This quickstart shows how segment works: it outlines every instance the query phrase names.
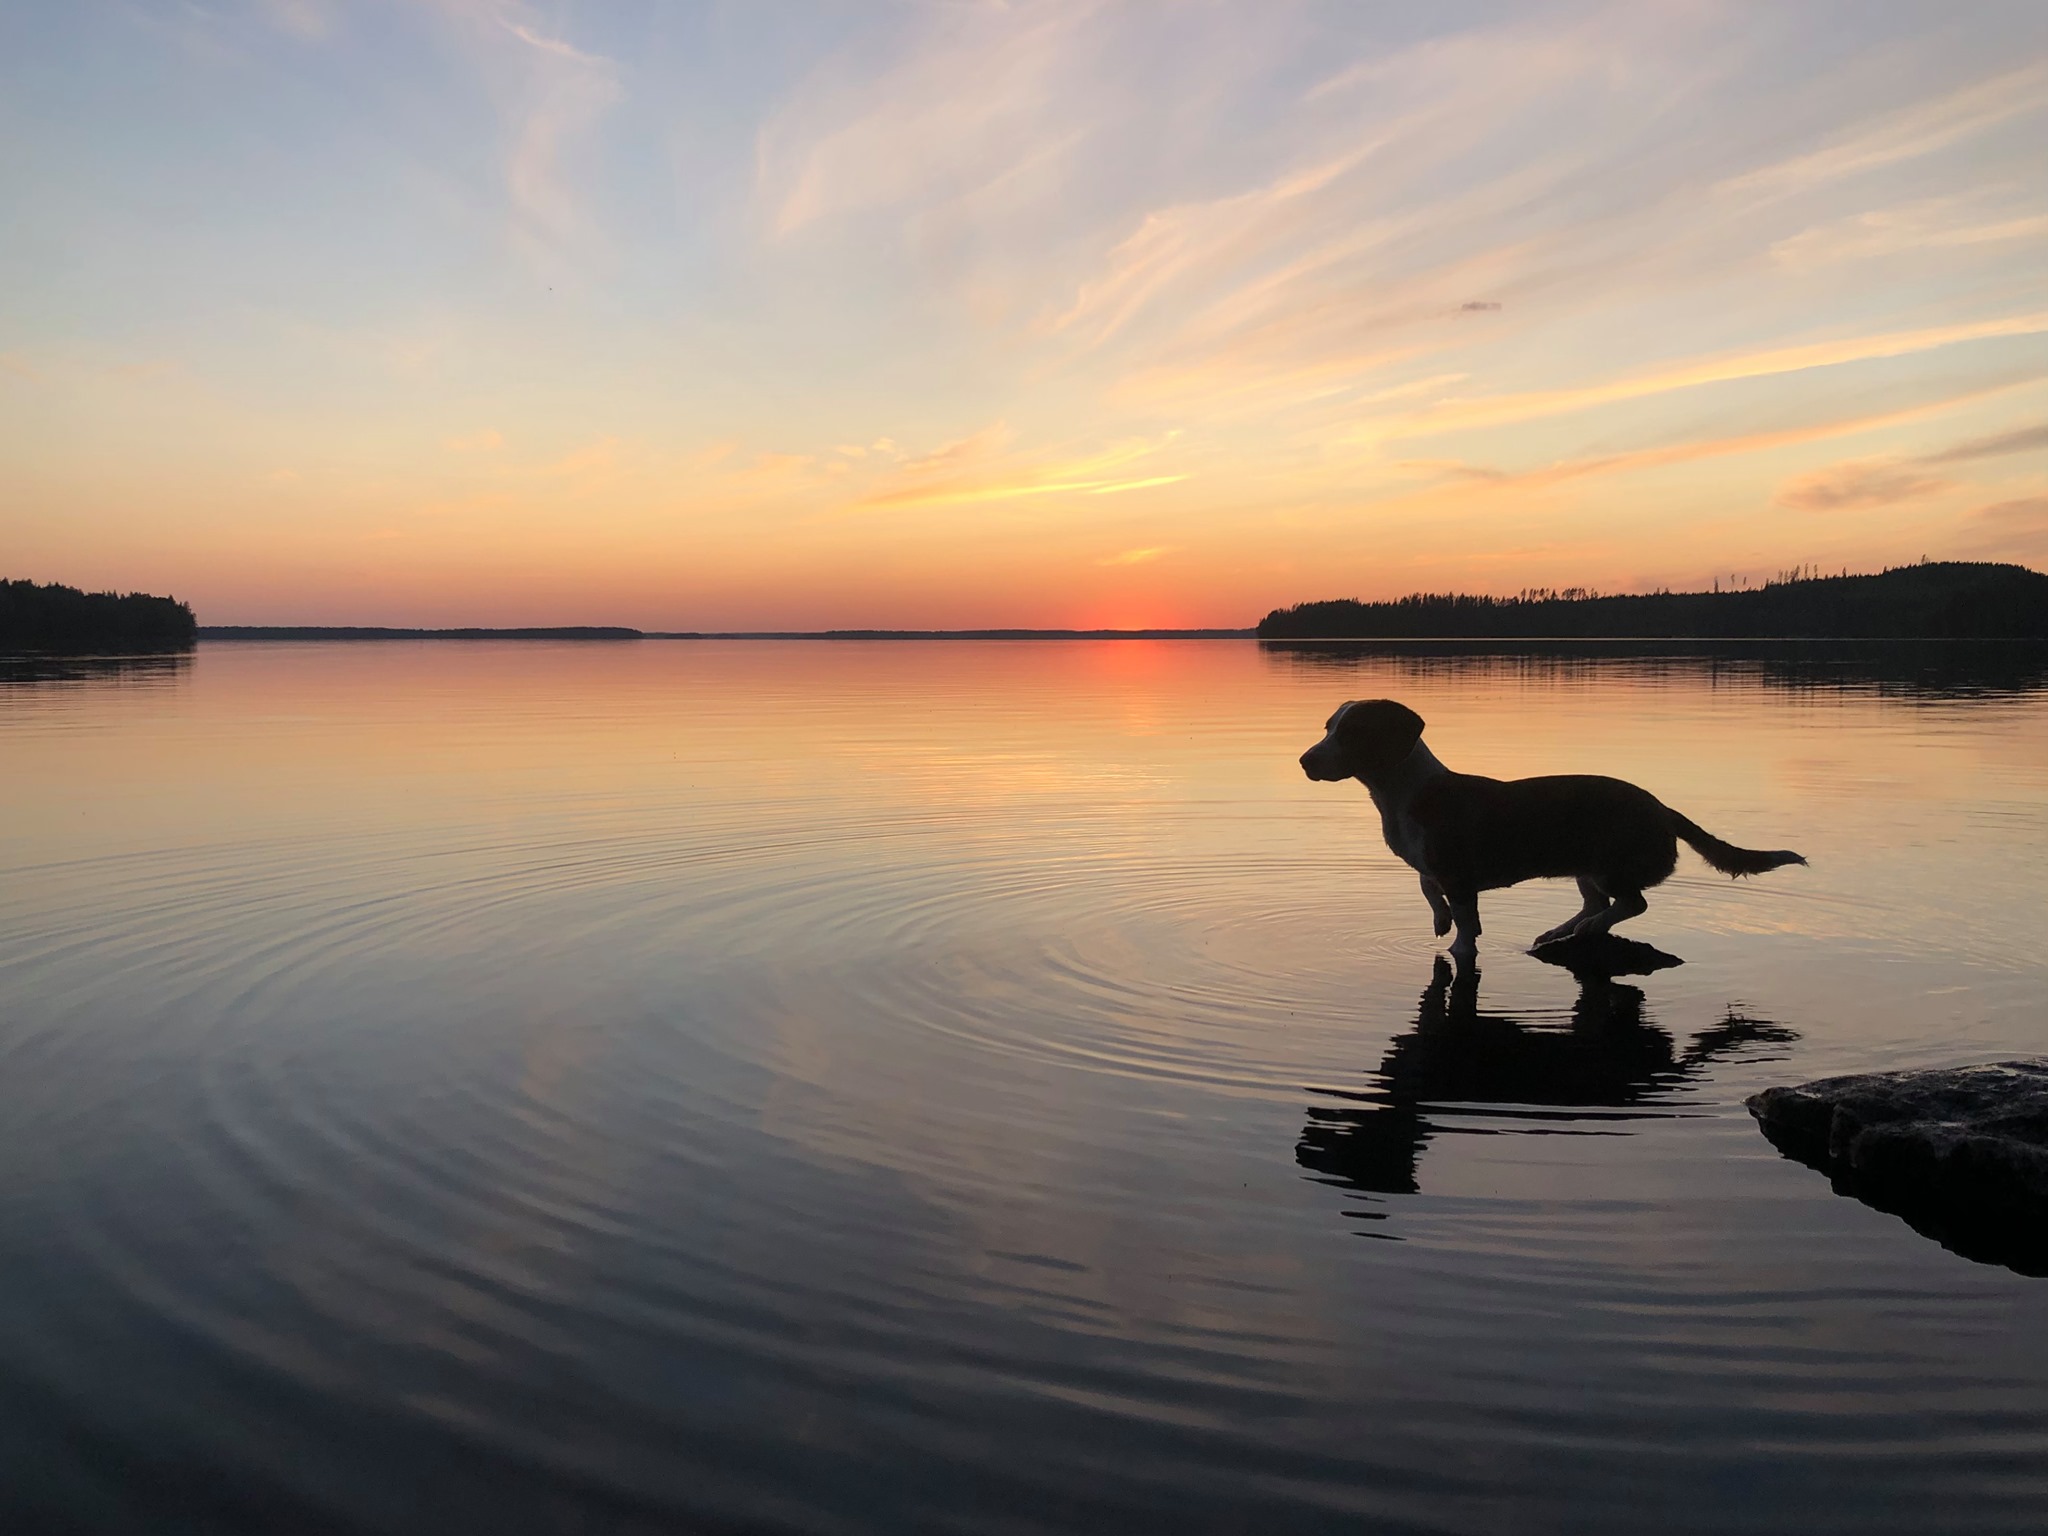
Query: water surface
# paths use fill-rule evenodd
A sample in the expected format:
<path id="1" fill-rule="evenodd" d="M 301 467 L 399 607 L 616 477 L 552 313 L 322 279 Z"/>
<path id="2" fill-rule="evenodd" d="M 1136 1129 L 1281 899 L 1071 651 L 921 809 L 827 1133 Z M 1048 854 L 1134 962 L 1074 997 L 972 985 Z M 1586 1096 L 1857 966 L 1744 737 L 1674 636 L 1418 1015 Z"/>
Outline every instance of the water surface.
<path id="1" fill-rule="evenodd" d="M 1757 1087 L 1829 1073 L 2048 1052 L 2048 701 L 2039 664 L 1798 654 L 1474 656 L 1213 643 L 682 643 L 206 645 L 188 663 L 0 682 L 0 1484 L 20 1526 L 90 1530 L 1435 1531 L 2037 1531 L 2048 1502 L 2048 1283 L 1964 1260 L 1775 1155 L 1740 1106 Z M 1688 962 L 1650 976 L 1583 984 L 1518 948 L 1577 904 L 1559 884 L 1491 895 L 1477 981 L 1443 975 L 1414 878 L 1384 851 L 1362 789 L 1308 783 L 1293 763 L 1338 700 L 1384 694 L 1409 701 L 1451 766 L 1491 774 L 1589 770 L 1633 778 L 1732 842 L 1804 851 L 1813 864 L 1734 886 L 1689 856 L 1630 931 Z"/>

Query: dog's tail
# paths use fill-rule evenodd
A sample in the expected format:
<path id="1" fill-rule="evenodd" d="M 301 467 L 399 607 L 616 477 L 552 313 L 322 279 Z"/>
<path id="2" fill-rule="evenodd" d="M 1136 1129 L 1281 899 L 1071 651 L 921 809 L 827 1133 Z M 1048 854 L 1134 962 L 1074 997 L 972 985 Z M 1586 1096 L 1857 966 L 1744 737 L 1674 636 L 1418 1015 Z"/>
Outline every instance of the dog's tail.
<path id="1" fill-rule="evenodd" d="M 1667 807 L 1673 833 L 1687 843 L 1713 868 L 1732 877 L 1743 877 L 1762 873 L 1790 864 L 1807 864 L 1804 857 L 1790 850 L 1759 851 L 1737 847 L 1711 835 L 1680 813 Z"/>

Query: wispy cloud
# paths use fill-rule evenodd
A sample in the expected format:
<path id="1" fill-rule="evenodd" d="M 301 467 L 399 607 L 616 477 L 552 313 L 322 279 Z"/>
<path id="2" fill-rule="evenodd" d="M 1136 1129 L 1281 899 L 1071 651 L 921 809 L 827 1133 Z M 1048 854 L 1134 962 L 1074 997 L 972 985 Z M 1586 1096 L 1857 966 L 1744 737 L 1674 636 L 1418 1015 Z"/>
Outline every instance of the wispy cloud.
<path id="1" fill-rule="evenodd" d="M 834 217 L 893 207 L 921 206 L 970 194 L 1041 154 L 1048 142 L 1072 143 L 1071 132 L 1052 132 L 1050 107 L 1061 98 L 1077 38 L 1093 6 L 1057 0 L 1022 13 L 1002 6 L 951 6 L 904 12 L 893 20 L 926 27 L 891 67 L 865 74 L 827 68 L 761 129 L 756 142 L 757 180 L 771 233 L 782 238 Z"/>
<path id="2" fill-rule="evenodd" d="M 1778 503 L 1797 510 L 1822 512 L 1873 508 L 1913 500 L 1946 489 L 1949 482 L 1906 464 L 1882 459 L 1838 465 L 1797 477 L 1779 490 Z"/>
<path id="3" fill-rule="evenodd" d="M 1135 231 L 1109 252 L 1105 271 L 1082 284 L 1070 305 L 1044 322 L 1049 332 L 1077 331 L 1092 345 L 1112 338 L 1142 309 L 1175 283 L 1232 262 L 1256 262 L 1284 243 L 1284 230 L 1300 226 L 1289 216 L 1290 206 L 1315 197 L 1363 164 L 1393 136 L 1387 133 L 1316 163 L 1288 168 L 1266 186 L 1211 201 L 1149 212 Z M 1280 272 L 1263 276 L 1257 286 L 1269 292 L 1316 269 L 1358 253 L 1388 236 L 1382 228 L 1353 233 L 1306 258 L 1294 255 Z"/>
<path id="4" fill-rule="evenodd" d="M 564 159 L 573 138 L 590 127 L 622 95 L 616 81 L 606 74 L 591 71 L 555 82 L 525 117 L 505 166 L 506 183 L 527 231 L 558 244 L 581 237 L 589 231 L 584 205 L 564 167 Z"/>
<path id="5" fill-rule="evenodd" d="M 1950 447 L 1914 456 L 1893 456 L 1855 461 L 1829 466 L 1795 478 L 1779 490 L 1778 503 L 1800 510 L 1821 511 L 1884 505 L 1916 499 L 1949 488 L 1950 481 L 1929 471 L 1948 466 L 2048 449 L 2048 422 L 1958 442 Z"/>
<path id="6" fill-rule="evenodd" d="M 1818 149 L 1727 179 L 1720 185 L 1723 192 L 1772 196 L 1794 195 L 1823 183 L 1931 154 L 2015 117 L 2040 113 L 2048 103 L 2048 64 L 2034 62 L 1972 83 L 1935 99 L 1885 113 Z"/>
<path id="7" fill-rule="evenodd" d="M 931 471 L 953 470 L 965 465 L 991 458 L 1009 445 L 1014 435 L 1006 422 L 998 422 L 989 427 L 903 461 L 904 470 L 912 474 Z"/>
<path id="8" fill-rule="evenodd" d="M 607 435 L 548 463 L 523 471 L 524 475 L 533 478 L 570 481 L 585 493 L 614 478 L 620 467 L 622 440 L 614 435 Z"/>
<path id="9" fill-rule="evenodd" d="M 1132 475 L 1126 467 L 1165 452 L 1179 434 L 1170 432 L 1159 438 L 1127 440 L 1077 458 L 1048 459 L 1008 453 L 1009 430 L 1000 424 L 935 451 L 907 459 L 890 479 L 859 499 L 858 505 L 872 509 L 1011 501 L 1065 494 L 1110 495 L 1178 483 L 1190 477 L 1184 472 Z"/>
<path id="10" fill-rule="evenodd" d="M 466 43 L 465 51 L 492 86 L 510 123 L 509 141 L 502 158 L 503 183 L 511 205 L 514 242 L 529 254 L 553 262 L 563 250 L 588 239 L 594 232 L 578 182 L 576 159 L 590 130 L 624 97 L 624 70 L 618 61 L 541 28 L 520 0 L 434 0 Z"/>
<path id="11" fill-rule="evenodd" d="M 612 71 L 617 67 L 615 60 L 579 49 L 565 39 L 543 35 L 524 23 L 500 16 L 500 24 L 515 37 L 532 47 L 590 69 Z"/>
<path id="12" fill-rule="evenodd" d="M 1952 481 L 1934 472 L 1943 467 L 2048 450 L 2048 421 L 1952 443 L 1928 454 L 1851 461 L 1798 475 L 1778 488 L 1778 504 L 1806 512 L 1826 512 L 1910 502 L 1950 489 Z"/>
<path id="13" fill-rule="evenodd" d="M 2048 448 L 2048 423 L 2042 423 L 1961 442 L 1941 451 L 1922 456 L 1917 462 L 1932 465 L 1956 463 L 2043 450 Z"/>
<path id="14" fill-rule="evenodd" d="M 1892 411 L 1843 417 L 1793 427 L 1681 440 L 1624 452 L 1586 456 L 1513 471 L 1452 460 L 1403 460 L 1401 466 L 1463 477 L 1503 491 L 1531 491 L 1577 480 L 1672 467 L 1706 460 L 1769 452 L 1828 439 L 1876 433 L 1951 412 L 2007 391 L 2013 386 L 1999 386 L 1930 401 Z M 1931 455 L 1915 462 L 1925 464 L 1944 462 L 1943 455 Z"/>
<path id="15" fill-rule="evenodd" d="M 1095 564 L 1107 567 L 1130 566 L 1153 562 L 1172 552 L 1172 546 L 1152 546 L 1129 549 L 1098 559 Z"/>
<path id="16" fill-rule="evenodd" d="M 1967 199 L 1945 197 L 1863 213 L 1810 227 L 1771 246 L 1772 259 L 1790 270 L 1804 272 L 1849 261 L 1873 259 L 1915 250 L 1947 250 L 2048 237 L 2048 214 L 2033 213 L 1986 218 L 1981 210 L 1972 209 Z"/>
<path id="17" fill-rule="evenodd" d="M 2034 312 L 1977 321 L 1849 337 L 1705 358 L 1588 386 L 1448 401 L 1426 412 L 1362 430 L 1362 437 L 1408 437 L 1521 422 L 1721 383 L 1784 375 L 1860 362 L 1899 357 L 1973 341 L 2048 333 L 2048 312 Z"/>
<path id="18" fill-rule="evenodd" d="M 1008 501 L 1062 494 L 1113 494 L 1173 484 L 1189 478 L 1185 475 L 1154 476 L 1128 480 L 1063 478 L 1046 471 L 1050 478 L 1030 473 L 1021 478 L 984 481 L 951 481 L 884 491 L 863 498 L 859 505 L 874 508 L 885 508 Z"/>
<path id="19" fill-rule="evenodd" d="M 1117 494 L 1183 482 L 1191 477 L 1186 474 L 1167 474 L 1136 479 L 1094 484 L 1081 487 L 1089 494 L 1098 496 Z"/>

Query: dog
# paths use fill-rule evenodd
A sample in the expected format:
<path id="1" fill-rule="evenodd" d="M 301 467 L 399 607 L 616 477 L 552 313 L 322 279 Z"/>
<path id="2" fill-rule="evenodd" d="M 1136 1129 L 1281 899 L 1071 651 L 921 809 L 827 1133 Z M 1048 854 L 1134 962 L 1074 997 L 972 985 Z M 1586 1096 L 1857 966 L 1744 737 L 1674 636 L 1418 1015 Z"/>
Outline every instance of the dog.
<path id="1" fill-rule="evenodd" d="M 1737 878 L 1807 861 L 1791 850 L 1755 851 L 1724 843 L 1635 784 L 1601 775 L 1554 775 L 1506 781 L 1450 771 L 1420 739 L 1426 724 L 1418 713 L 1391 699 L 1346 702 L 1328 719 L 1325 737 L 1300 756 L 1307 778 L 1321 782 L 1361 779 L 1379 811 L 1387 847 L 1418 872 L 1438 938 L 1456 928 L 1451 955 L 1467 963 L 1475 957 L 1480 933 L 1478 893 L 1538 878 L 1574 878 L 1583 900 L 1580 912 L 1535 939 L 1536 948 L 1568 937 L 1594 937 L 1647 910 L 1644 892 L 1672 874 L 1681 838 L 1713 868 Z"/>

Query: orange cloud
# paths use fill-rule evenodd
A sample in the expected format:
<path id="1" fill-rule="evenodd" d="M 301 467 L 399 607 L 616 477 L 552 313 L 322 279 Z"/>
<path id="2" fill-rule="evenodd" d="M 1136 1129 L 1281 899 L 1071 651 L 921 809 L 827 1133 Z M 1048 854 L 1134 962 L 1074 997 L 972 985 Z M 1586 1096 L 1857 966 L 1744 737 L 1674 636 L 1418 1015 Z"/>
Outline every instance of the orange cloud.
<path id="1" fill-rule="evenodd" d="M 1007 446 L 1013 435 L 1006 423 L 998 422 L 982 431 L 948 443 L 925 454 L 905 460 L 903 467 L 908 471 L 915 472 L 953 467 L 991 457 Z"/>
<path id="2" fill-rule="evenodd" d="M 1129 549 L 1100 559 L 1094 563 L 1101 566 L 1128 566 L 1152 562 L 1173 551 L 1169 545 Z"/>
<path id="3" fill-rule="evenodd" d="M 1452 460 L 1405 460 L 1399 466 L 1451 474 L 1501 488 L 1531 489 L 1589 477 L 1664 467 L 1711 458 L 1766 451 L 1834 437 L 1852 436 L 1932 417 L 2020 386 L 2000 386 L 1894 411 L 1778 430 L 1680 442 L 1614 454 L 1591 456 L 1521 471 L 1509 471 Z M 1988 445 L 2028 439 L 2029 433 L 2015 433 L 1959 447 L 1982 451 Z M 1959 452 L 1955 448 L 1914 461 L 1929 464 L 1947 462 Z"/>
<path id="4" fill-rule="evenodd" d="M 1886 505 L 1917 498 L 1947 488 L 1950 482 L 1925 472 L 1927 468 L 2048 449 L 2048 422 L 1959 442 L 1941 450 L 1912 457 L 1857 461 L 1828 467 L 1787 483 L 1777 498 L 1780 504 L 1804 510 L 1832 510 L 1845 507 Z"/>
<path id="5" fill-rule="evenodd" d="M 857 505 L 873 508 L 1002 501 L 1064 493 L 1106 495 L 1176 483 L 1189 477 L 1184 472 L 1133 477 L 1114 471 L 1163 451 L 1180 434 L 1172 431 L 1157 439 L 1132 439 L 1079 459 L 1049 464 L 1016 464 L 1000 452 L 1011 436 L 1007 427 L 1001 424 L 904 463 L 897 481 L 865 495 Z M 935 477 L 934 470 L 961 470 L 966 472 Z"/>
<path id="6" fill-rule="evenodd" d="M 1780 505 L 1804 511 L 1836 511 L 1883 506 L 1916 499 L 1947 488 L 1949 482 L 1897 461 L 1875 460 L 1840 464 L 1793 479 L 1780 489 L 1776 499 Z"/>
<path id="7" fill-rule="evenodd" d="M 868 496 L 859 504 L 871 507 L 887 507 L 999 501 L 1061 493 L 1111 494 L 1176 483 L 1189 477 L 1180 474 L 1121 481 L 1083 480 L 1026 480 L 988 483 L 949 482 L 924 486 L 915 486 Z"/>

